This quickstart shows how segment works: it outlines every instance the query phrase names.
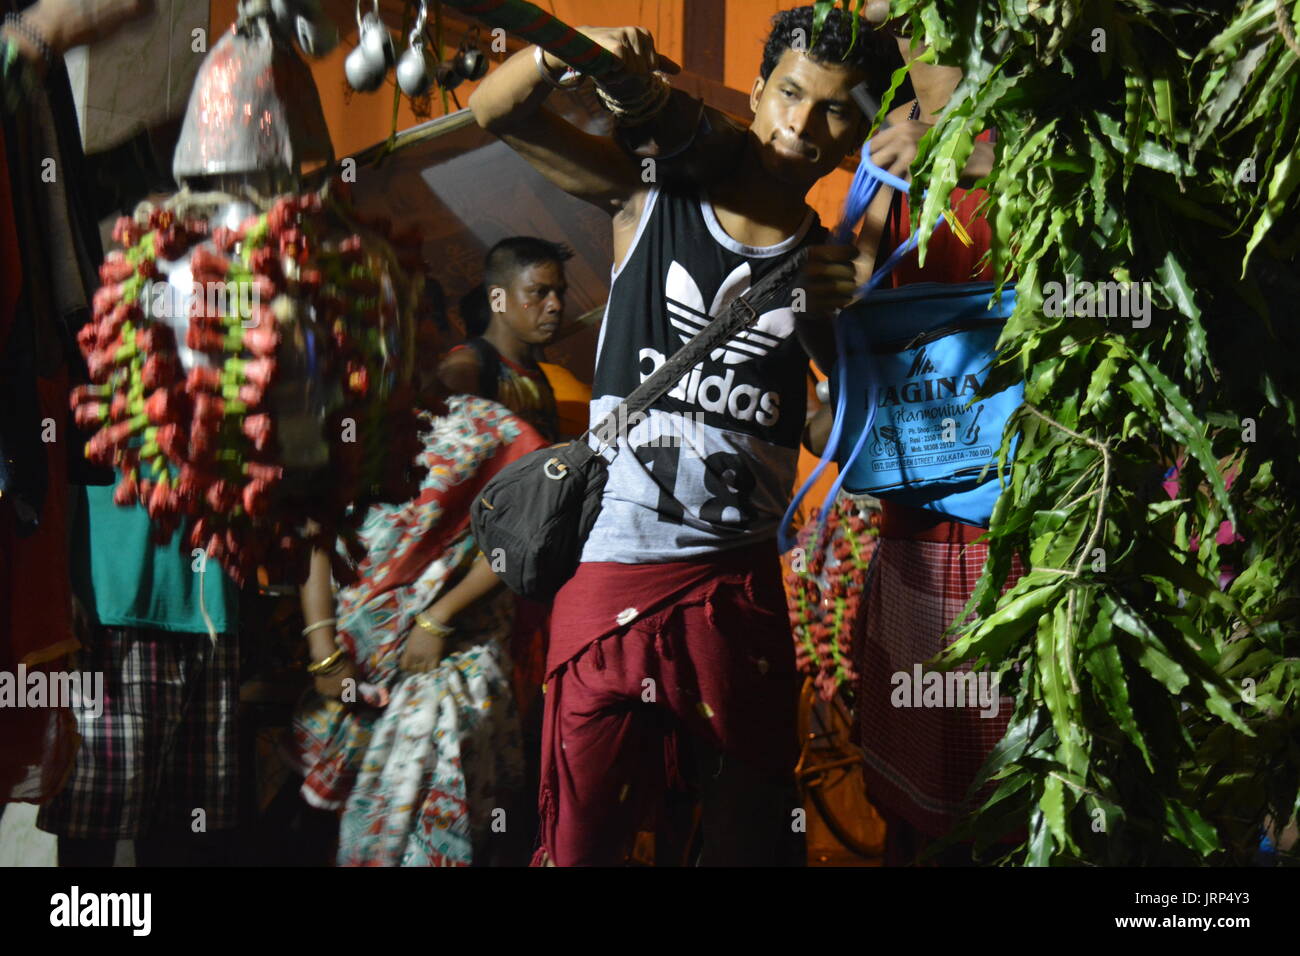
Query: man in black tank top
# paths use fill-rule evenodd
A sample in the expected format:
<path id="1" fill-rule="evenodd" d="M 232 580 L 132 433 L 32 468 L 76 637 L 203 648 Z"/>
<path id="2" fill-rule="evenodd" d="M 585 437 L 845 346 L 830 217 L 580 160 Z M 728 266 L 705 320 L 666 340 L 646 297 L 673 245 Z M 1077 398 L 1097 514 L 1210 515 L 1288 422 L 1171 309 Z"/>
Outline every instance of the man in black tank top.
<path id="1" fill-rule="evenodd" d="M 516 236 L 498 241 L 485 257 L 482 316 L 463 315 L 470 335 L 466 342 L 451 349 L 438 368 L 438 376 L 451 394 L 470 393 L 502 403 L 538 430 L 548 442 L 558 439 L 557 409 L 553 391 L 537 360 L 543 347 L 553 341 L 563 321 L 567 284 L 563 263 L 573 256 L 567 246 L 532 237 Z M 485 319 L 483 328 L 471 330 L 468 326 L 473 318 Z"/>
<path id="2" fill-rule="evenodd" d="M 831 246 L 805 198 L 811 187 L 861 145 L 870 126 L 850 94 L 863 80 L 878 99 L 901 60 L 893 44 L 860 19 L 855 43 L 849 15 L 833 9 L 812 46 L 812 8 L 778 13 L 750 97 L 755 117 L 740 147 L 695 166 L 726 169 L 712 181 L 657 183 L 653 170 L 606 139 L 591 136 L 542 106 L 566 65 L 532 47 L 502 64 L 477 89 L 469 104 L 481 126 L 495 133 L 557 185 L 611 214 L 616 258 L 597 360 L 590 421 L 597 422 L 735 298 L 802 246 L 809 249 L 808 263 L 795 286 L 742 332 L 702 361 L 640 419 L 621 428 L 600 515 L 576 573 L 554 602 L 547 670 L 539 865 L 618 864 L 643 819 L 660 804 L 665 784 L 684 778 L 698 790 L 703 807 L 703 863 L 767 865 L 799 862 L 798 799 L 791 773 L 796 754 L 794 709 L 799 685 L 774 539 L 791 491 L 804 419 L 808 356 L 827 370 L 835 357 L 829 317 L 850 298 L 865 267 L 854 246 Z M 677 72 L 643 28 L 584 28 L 583 32 L 620 59 L 627 73 Z"/>

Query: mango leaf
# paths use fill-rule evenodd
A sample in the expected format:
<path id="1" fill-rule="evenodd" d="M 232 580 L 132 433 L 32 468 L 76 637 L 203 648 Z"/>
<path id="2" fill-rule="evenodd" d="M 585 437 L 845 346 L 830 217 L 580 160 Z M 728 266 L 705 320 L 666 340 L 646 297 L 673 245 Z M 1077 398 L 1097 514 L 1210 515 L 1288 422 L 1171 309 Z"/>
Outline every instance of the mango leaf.
<path id="1" fill-rule="evenodd" d="M 1053 598 L 1061 596 L 1062 590 L 1062 575 L 1035 570 L 1022 577 L 1002 598 L 996 611 L 981 621 L 973 630 L 956 641 L 938 659 L 944 663 L 959 663 L 975 652 L 983 659 L 998 659 L 1011 643 L 1033 630 L 1045 608 Z"/>
<path id="2" fill-rule="evenodd" d="M 1045 822 L 1057 844 L 1066 844 L 1065 815 L 1065 802 L 1064 785 L 1057 775 L 1049 775 L 1044 782 L 1044 792 L 1039 804 L 1044 816 Z"/>
<path id="3" fill-rule="evenodd" d="M 1199 150 L 1210 136 L 1214 134 L 1229 108 L 1238 105 L 1242 91 L 1259 65 L 1272 41 L 1266 41 L 1256 45 L 1243 57 L 1232 62 L 1214 100 L 1208 105 L 1203 105 L 1203 110 L 1195 120 L 1198 131 L 1193 141 L 1193 148 Z"/>
<path id="4" fill-rule="evenodd" d="M 1169 834 L 1204 857 L 1220 849 L 1220 844 L 1215 830 L 1194 810 L 1177 801 L 1167 801 L 1165 820 Z"/>
<path id="5" fill-rule="evenodd" d="M 1077 693 L 1072 689 L 1069 674 L 1074 653 L 1070 638 L 1070 622 L 1065 601 L 1059 601 L 1051 616 L 1043 615 L 1039 620 L 1036 638 L 1035 655 L 1043 697 L 1058 737 L 1057 757 L 1070 773 L 1082 776 L 1086 769 L 1087 758 L 1081 743 L 1078 728 Z M 1053 830 L 1059 844 L 1066 843 L 1063 831 L 1057 832 Z"/>
<path id="6" fill-rule="evenodd" d="M 1140 355 L 1134 355 L 1135 368 L 1130 371 L 1136 381 L 1138 368 L 1153 385 L 1165 403 L 1160 413 L 1161 423 L 1171 435 L 1184 444 L 1196 458 L 1210 483 L 1215 499 L 1223 510 L 1227 520 L 1235 522 L 1236 518 L 1217 459 L 1203 430 L 1195 424 L 1197 417 L 1187 401 L 1164 373 Z"/>

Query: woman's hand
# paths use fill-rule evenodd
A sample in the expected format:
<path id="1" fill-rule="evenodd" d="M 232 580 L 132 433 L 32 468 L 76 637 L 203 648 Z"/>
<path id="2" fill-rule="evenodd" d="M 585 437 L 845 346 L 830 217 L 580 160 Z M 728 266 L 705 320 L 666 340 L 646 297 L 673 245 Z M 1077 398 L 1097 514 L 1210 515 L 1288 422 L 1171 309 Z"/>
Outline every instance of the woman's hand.
<path id="1" fill-rule="evenodd" d="M 316 692 L 327 699 L 340 700 L 346 703 L 355 703 L 357 699 L 357 687 L 355 666 L 350 658 L 344 658 L 340 666 L 329 673 L 315 676 L 314 685 Z"/>
<path id="2" fill-rule="evenodd" d="M 446 637 L 438 635 L 416 624 L 408 635 L 399 663 L 402 670 L 409 673 L 426 673 L 435 669 L 446 654 Z"/>

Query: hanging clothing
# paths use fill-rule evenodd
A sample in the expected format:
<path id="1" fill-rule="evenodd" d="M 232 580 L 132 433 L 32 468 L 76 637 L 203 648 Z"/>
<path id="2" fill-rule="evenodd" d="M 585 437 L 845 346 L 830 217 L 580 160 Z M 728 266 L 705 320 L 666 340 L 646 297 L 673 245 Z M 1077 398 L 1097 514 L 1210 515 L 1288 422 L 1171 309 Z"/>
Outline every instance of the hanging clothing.
<path id="1" fill-rule="evenodd" d="M 70 386 L 86 380 L 84 363 L 75 345 L 75 333 L 88 317 L 87 304 L 97 284 L 96 268 L 102 254 L 69 80 L 61 59 L 48 72 L 43 86 L 22 83 L 13 45 L 5 43 L 0 55 L 4 60 L 4 108 L 0 110 L 0 670 L 11 672 L 20 664 L 53 672 L 63 671 L 64 657 L 77 647 L 71 620 L 67 534 L 69 482 L 109 482 L 112 473 L 87 465 L 82 450 L 88 436 L 75 427 L 68 400 Z M 0 800 L 43 801 L 59 788 L 70 769 L 78 740 L 71 712 L 55 708 L 0 708 Z M 0 13 L 17 8 L 4 0 Z"/>
<path id="2" fill-rule="evenodd" d="M 358 533 L 366 554 L 358 566 L 359 582 L 339 589 L 336 596 L 337 638 L 357 669 L 358 702 L 350 707 L 309 692 L 295 716 L 289 755 L 304 777 L 303 797 L 318 808 L 343 809 L 338 856 L 339 865 L 466 866 L 489 855 L 493 809 L 503 807 L 523 780 L 519 728 L 509 681 L 510 665 L 505 643 L 513 620 L 514 599 L 504 590 L 458 615 L 448 654 L 433 672 L 406 674 L 398 663 L 415 619 L 464 575 L 479 553 L 468 526 L 469 505 L 492 476 L 509 463 L 545 444 L 534 430 L 499 404 L 464 394 L 447 399 L 447 414 L 423 416 L 430 427 L 419 463 L 428 469 L 419 494 L 408 503 L 371 507 Z"/>

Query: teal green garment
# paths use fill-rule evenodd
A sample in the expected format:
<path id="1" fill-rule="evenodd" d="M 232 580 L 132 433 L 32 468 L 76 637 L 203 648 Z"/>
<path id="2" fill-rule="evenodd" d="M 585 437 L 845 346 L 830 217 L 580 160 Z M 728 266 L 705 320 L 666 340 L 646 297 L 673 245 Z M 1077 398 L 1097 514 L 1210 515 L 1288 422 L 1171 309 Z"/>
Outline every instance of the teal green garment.
<path id="1" fill-rule="evenodd" d="M 209 633 L 200 608 L 199 589 L 202 578 L 204 605 L 216 633 L 235 633 L 238 620 L 238 590 L 216 560 L 207 559 L 202 575 L 196 569 L 201 563 L 186 542 L 188 523 L 184 523 L 168 545 L 157 546 L 149 540 L 150 522 L 143 506 L 118 507 L 112 500 L 112 486 L 87 486 L 77 520 L 74 577 L 76 590 L 88 612 L 104 626 L 144 628 L 193 633 Z"/>

